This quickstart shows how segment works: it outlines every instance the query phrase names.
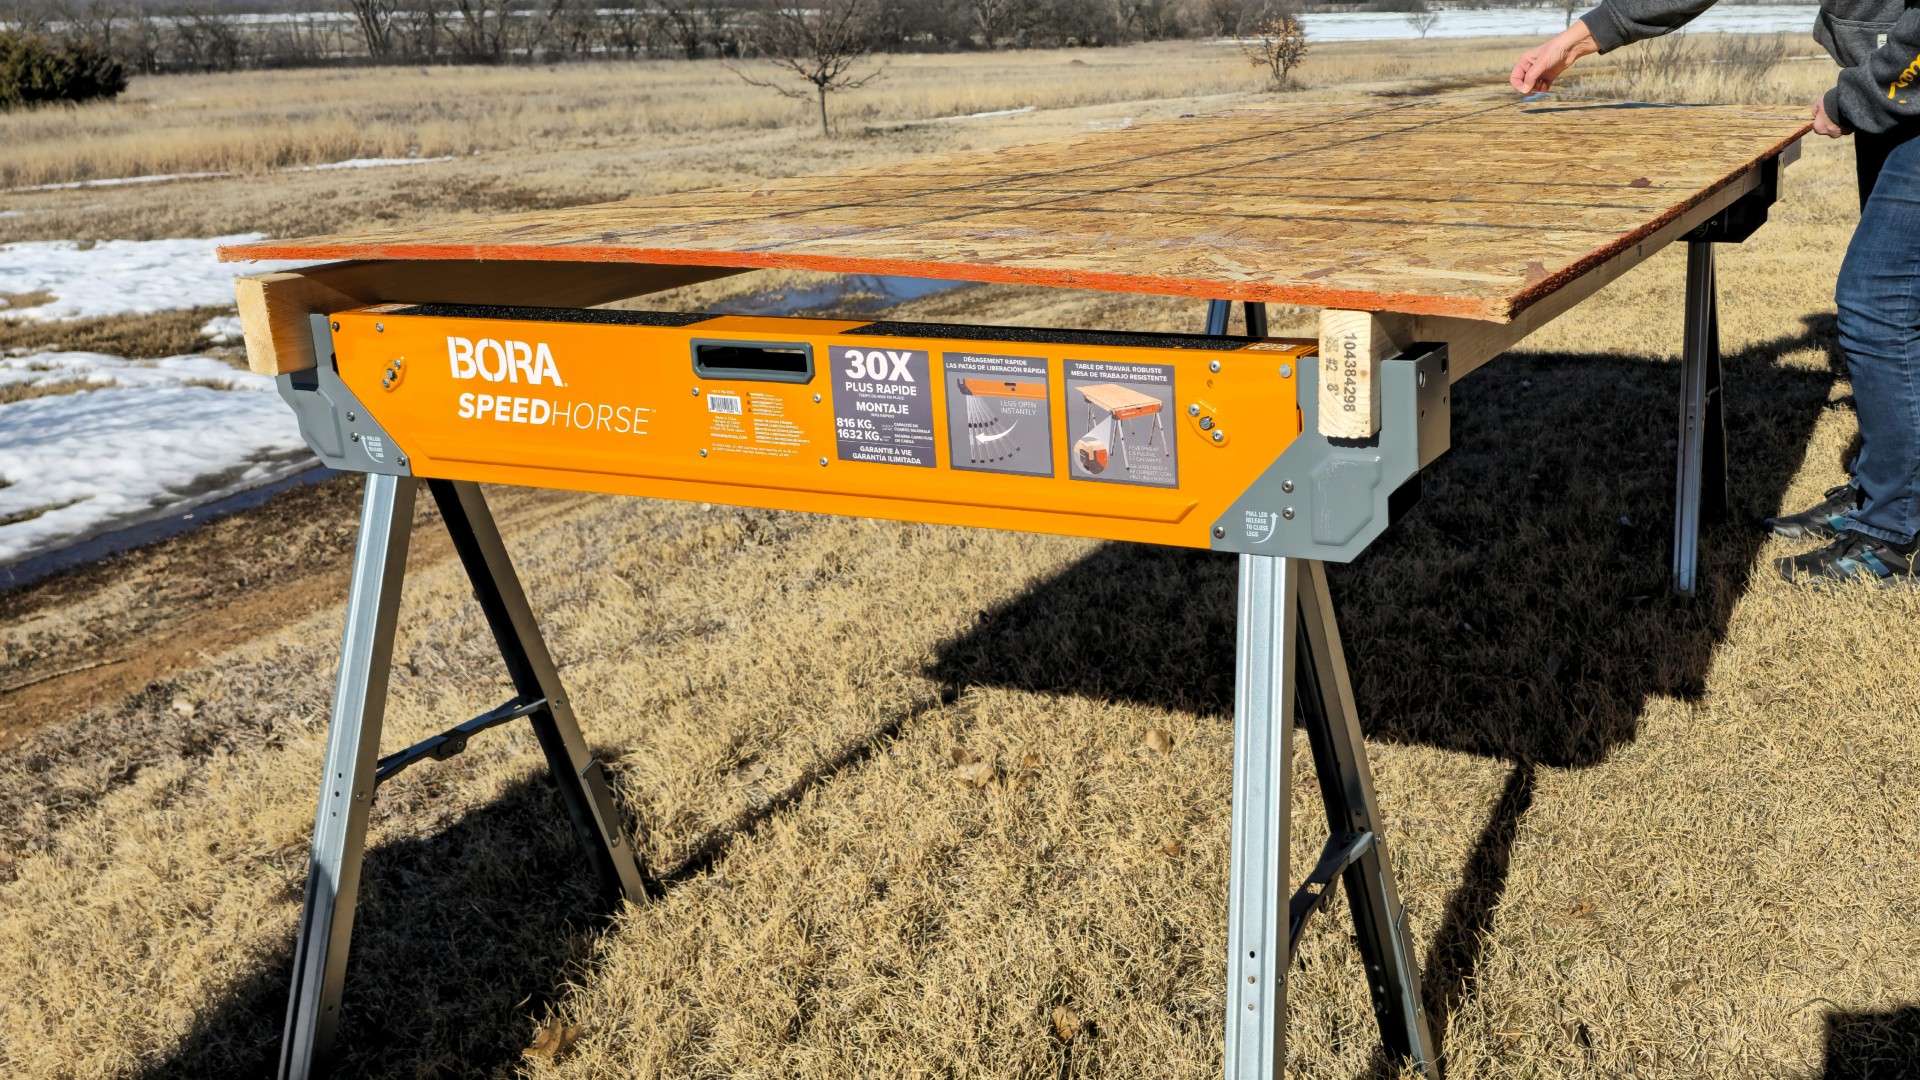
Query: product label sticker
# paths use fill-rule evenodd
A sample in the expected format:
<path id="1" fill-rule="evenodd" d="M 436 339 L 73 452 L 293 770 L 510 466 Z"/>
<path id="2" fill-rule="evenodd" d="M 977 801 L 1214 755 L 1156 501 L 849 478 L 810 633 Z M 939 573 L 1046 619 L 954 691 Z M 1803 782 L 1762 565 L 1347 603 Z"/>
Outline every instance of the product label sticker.
<path id="1" fill-rule="evenodd" d="M 730 389 L 706 393 L 705 403 L 709 426 L 709 446 L 714 453 L 783 458 L 797 458 L 807 448 L 808 440 L 802 428 L 787 416 L 785 400 L 780 395 L 754 390 Z"/>
<path id="2" fill-rule="evenodd" d="M 1068 443 L 1070 476 L 1075 479 L 1163 487 L 1178 486 L 1176 451 L 1170 418 L 1174 410 L 1174 371 L 1172 366 L 1066 360 L 1064 368 L 1065 396 L 1065 437 Z"/>
<path id="3" fill-rule="evenodd" d="M 1050 429 L 1047 364 L 1044 358 L 958 352 L 943 353 L 950 463 L 954 469 L 1043 476 L 1053 476 L 1053 446 Z"/>
<path id="4" fill-rule="evenodd" d="M 931 467 L 937 464 L 928 351 L 836 346 L 829 347 L 838 456 L 842 460 Z"/>

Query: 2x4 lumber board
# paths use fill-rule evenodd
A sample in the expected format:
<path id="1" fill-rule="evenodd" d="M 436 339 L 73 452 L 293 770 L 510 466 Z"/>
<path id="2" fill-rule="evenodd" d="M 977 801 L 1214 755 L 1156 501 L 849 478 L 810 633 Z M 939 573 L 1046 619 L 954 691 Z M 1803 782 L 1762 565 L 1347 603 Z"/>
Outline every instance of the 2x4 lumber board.
<path id="1" fill-rule="evenodd" d="M 534 211 L 497 219 L 225 248 L 223 258 L 575 261 L 806 269 L 1020 283 L 1505 321 L 1652 234 L 1791 145 L 1810 128 L 1798 110 L 1772 107 L 1575 105 L 1472 97 L 1243 109 L 1086 134 L 1043 144 L 592 206 Z"/>
<path id="2" fill-rule="evenodd" d="M 1321 312 L 1319 358 L 1318 431 L 1329 438 L 1366 439 L 1377 433 L 1380 425 L 1380 403 L 1376 385 L 1380 363 L 1413 344 L 1411 318 L 1373 312 L 1330 309 Z"/>
<path id="3" fill-rule="evenodd" d="M 363 261 L 336 263 L 237 279 L 236 298 L 251 369 L 270 376 L 308 369 L 316 364 L 308 318 L 375 303 L 456 303 L 542 307 L 590 307 L 742 272 L 726 268 L 624 264 L 450 260 L 427 264 L 393 261 Z"/>

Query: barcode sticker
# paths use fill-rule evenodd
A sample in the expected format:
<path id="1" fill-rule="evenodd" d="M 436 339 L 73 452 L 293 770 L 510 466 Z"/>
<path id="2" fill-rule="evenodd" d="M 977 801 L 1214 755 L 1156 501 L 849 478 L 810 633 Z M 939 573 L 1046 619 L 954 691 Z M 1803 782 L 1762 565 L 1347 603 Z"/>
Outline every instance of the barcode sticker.
<path id="1" fill-rule="evenodd" d="M 736 395 L 708 394 L 707 399 L 709 413 L 739 415 L 743 414 L 742 399 Z"/>

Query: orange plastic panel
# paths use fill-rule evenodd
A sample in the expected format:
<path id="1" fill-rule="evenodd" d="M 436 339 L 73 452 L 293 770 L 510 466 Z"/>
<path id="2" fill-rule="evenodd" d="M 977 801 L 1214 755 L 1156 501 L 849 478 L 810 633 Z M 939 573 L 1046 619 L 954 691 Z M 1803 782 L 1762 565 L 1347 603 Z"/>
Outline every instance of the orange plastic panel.
<path id="1" fill-rule="evenodd" d="M 1301 431 L 1293 374 L 1313 343 L 1271 341 L 1225 350 L 850 334 L 861 322 L 719 316 L 677 327 L 513 318 L 481 309 L 444 314 L 386 306 L 340 313 L 334 341 L 340 377 L 394 440 L 417 476 L 716 502 L 772 508 L 1206 547 L 1210 525 Z M 1077 388 L 1094 381 L 1184 413 L 1203 397 L 1214 427 L 1134 421 L 1090 410 Z M 763 378 L 694 371 L 695 342 L 714 363 L 739 363 L 763 349 L 771 364 L 793 366 L 810 349 L 813 373 L 773 371 Z M 983 379 L 1038 384 L 1020 398 L 988 398 L 962 392 L 960 384 Z M 1088 438 L 1113 445 L 1099 472 L 1090 474 L 1073 449 Z"/>

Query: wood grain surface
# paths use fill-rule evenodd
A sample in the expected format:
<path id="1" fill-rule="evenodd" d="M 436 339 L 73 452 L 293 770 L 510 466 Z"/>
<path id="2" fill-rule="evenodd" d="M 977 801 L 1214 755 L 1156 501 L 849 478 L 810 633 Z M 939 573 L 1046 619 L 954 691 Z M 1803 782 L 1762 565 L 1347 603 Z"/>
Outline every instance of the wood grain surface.
<path id="1" fill-rule="evenodd" d="M 1097 384 L 1077 388 L 1079 394 L 1094 405 L 1121 419 L 1127 419 L 1159 411 L 1163 403 L 1158 399 L 1117 384 Z"/>
<path id="2" fill-rule="evenodd" d="M 1531 102 L 1481 98 L 1302 105 L 1236 110 L 1089 134 L 1042 144 L 722 189 L 348 236 L 265 242 L 221 250 L 224 259 L 542 260 L 814 269 L 1078 287 L 1503 321 L 1656 230 L 1809 131 L 1800 108 Z"/>

